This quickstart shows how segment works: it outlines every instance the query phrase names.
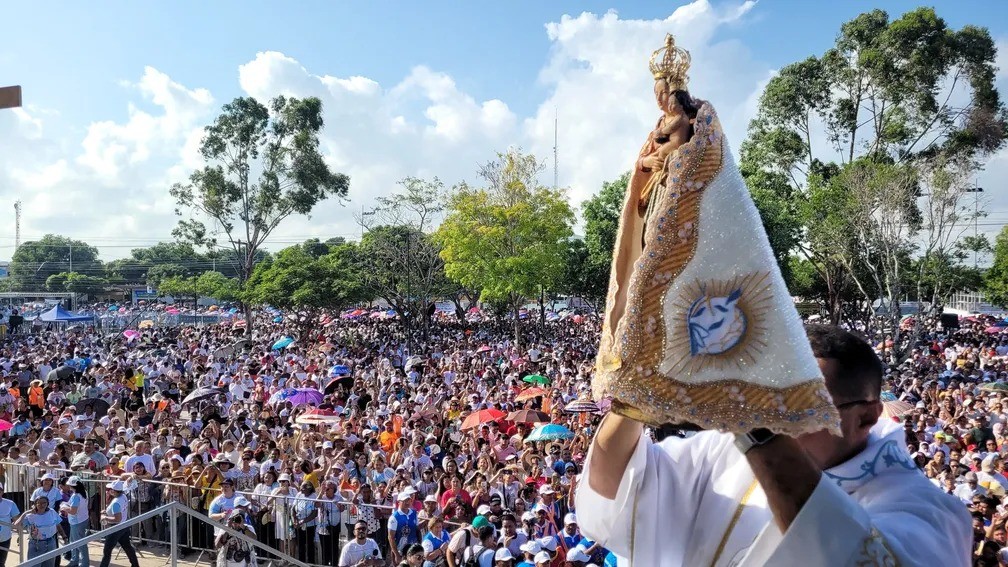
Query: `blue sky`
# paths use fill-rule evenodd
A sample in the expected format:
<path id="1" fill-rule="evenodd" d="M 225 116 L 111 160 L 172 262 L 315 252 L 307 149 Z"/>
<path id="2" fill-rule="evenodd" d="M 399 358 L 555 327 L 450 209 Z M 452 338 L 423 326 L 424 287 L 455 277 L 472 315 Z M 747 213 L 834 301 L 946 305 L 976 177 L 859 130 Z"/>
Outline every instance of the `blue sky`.
<path id="1" fill-rule="evenodd" d="M 116 236 L 137 243 L 167 239 L 174 222 L 165 186 L 186 176 L 195 133 L 223 103 L 238 95 L 309 94 L 332 85 L 320 78 L 366 77 L 376 93 L 367 100 L 334 95 L 326 106 L 334 163 L 351 172 L 353 186 L 350 205 L 327 204 L 311 220 L 283 227 L 277 245 L 302 237 L 356 231 L 350 211 L 392 187 L 404 175 L 438 175 L 449 184 L 471 176 L 475 165 L 510 145 L 521 145 L 545 157 L 552 144 L 552 109 L 561 120 L 561 183 L 570 186 L 575 203 L 590 195 L 601 181 L 617 176 L 653 119 L 648 89 L 611 89 L 611 76 L 592 83 L 590 74 L 614 61 L 635 68 L 634 81 L 646 74 L 646 46 L 660 41 L 662 30 L 696 32 L 689 48 L 707 65 L 691 74 L 716 104 L 737 149 L 762 84 L 780 66 L 828 49 L 844 21 L 880 5 L 894 17 L 921 4 L 913 2 L 763 0 L 755 4 L 701 0 L 671 16 L 684 2 L 318 2 L 21 2 L 5 4 L 0 55 L 0 84 L 23 84 L 26 110 L 16 118 L 0 115 L 0 201 L 26 200 L 26 236 L 52 231 L 53 205 L 104 206 L 125 220 L 119 228 L 96 227 L 93 222 L 70 223 L 62 228 L 72 235 L 112 243 Z M 955 29 L 967 23 L 986 25 L 997 40 L 1008 46 L 1008 2 L 961 1 L 939 5 L 939 13 Z M 378 113 L 398 123 L 408 135 L 392 132 L 361 143 L 360 137 L 385 127 L 371 120 Z M 438 157 L 411 156 L 413 145 L 439 140 Z M 0 258 L 14 235 L 0 231 Z M 369 147 L 371 154 L 353 153 L 347 144 Z M 458 121 L 480 121 L 482 128 L 459 127 Z M 613 141 L 600 152 L 596 135 Z M 103 256 L 117 256 L 110 244 Z"/>

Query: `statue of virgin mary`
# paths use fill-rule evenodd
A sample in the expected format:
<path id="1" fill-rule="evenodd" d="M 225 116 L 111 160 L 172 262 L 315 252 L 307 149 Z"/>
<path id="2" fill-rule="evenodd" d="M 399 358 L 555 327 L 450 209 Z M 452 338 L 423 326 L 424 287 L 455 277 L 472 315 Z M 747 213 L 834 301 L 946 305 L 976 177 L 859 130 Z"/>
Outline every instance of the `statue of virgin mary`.
<path id="1" fill-rule="evenodd" d="M 746 186 L 734 161 L 711 103 L 690 97 L 687 86 L 691 57 L 668 35 L 664 46 L 653 53 L 650 62 L 656 102 L 662 114 L 636 159 L 625 199 L 615 247 L 593 390 L 596 398 L 612 397 L 614 411 L 649 424 L 689 423 L 703 429 L 745 432 L 760 427 L 791 434 L 838 428 L 839 420 Z"/>

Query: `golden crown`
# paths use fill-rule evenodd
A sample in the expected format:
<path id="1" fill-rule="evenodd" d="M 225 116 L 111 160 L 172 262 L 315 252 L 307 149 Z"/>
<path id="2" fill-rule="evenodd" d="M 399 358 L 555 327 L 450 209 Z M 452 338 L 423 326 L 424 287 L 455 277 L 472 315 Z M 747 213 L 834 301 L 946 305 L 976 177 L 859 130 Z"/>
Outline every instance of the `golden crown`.
<path id="1" fill-rule="evenodd" d="M 670 90 L 685 90 L 688 82 L 688 72 L 691 62 L 691 57 L 689 52 L 676 46 L 674 37 L 667 33 L 664 47 L 654 51 L 650 59 L 649 67 L 655 81 L 665 80 Z"/>

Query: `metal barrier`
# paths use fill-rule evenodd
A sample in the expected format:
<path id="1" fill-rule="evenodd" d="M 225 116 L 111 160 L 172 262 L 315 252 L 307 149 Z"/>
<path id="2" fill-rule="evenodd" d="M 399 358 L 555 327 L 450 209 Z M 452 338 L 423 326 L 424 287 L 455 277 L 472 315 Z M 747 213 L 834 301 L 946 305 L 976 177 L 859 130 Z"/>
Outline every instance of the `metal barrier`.
<path id="1" fill-rule="evenodd" d="M 150 479 L 142 481 L 151 495 L 168 490 L 175 493 L 174 500 L 161 504 L 162 498 L 150 498 L 141 503 L 137 498 L 141 485 L 131 486 L 126 494 L 131 508 L 128 524 L 131 530 L 131 541 L 138 543 L 171 544 L 171 557 L 178 557 L 178 547 L 202 554 L 215 552 L 212 526 L 220 526 L 204 514 L 207 503 L 212 499 L 194 486 L 167 481 Z M 41 468 L 21 463 L 0 462 L 4 477 L 5 496 L 15 501 L 22 512 L 28 509 L 32 492 L 39 486 L 39 479 L 47 472 L 53 472 L 60 476 L 76 475 L 82 480 L 89 496 L 90 526 L 98 526 L 100 513 L 109 504 L 104 486 L 118 478 L 108 478 L 104 473 L 81 470 L 77 471 L 55 467 Z M 257 548 L 266 550 L 267 556 L 288 557 L 296 555 L 296 533 L 288 524 L 277 529 L 276 522 L 290 522 L 294 495 L 276 495 L 244 491 L 234 491 L 251 502 L 250 516 L 256 533 Z M 369 508 L 377 521 L 378 529 L 368 534 L 379 544 L 384 556 L 388 556 L 386 521 L 393 507 L 375 504 L 364 505 L 345 502 L 335 505 L 340 508 L 338 518 L 336 549 L 316 548 L 316 557 L 324 558 L 334 564 L 338 561 L 338 552 L 352 534 L 352 525 L 363 513 L 362 508 Z M 268 507 L 273 510 L 270 522 L 262 523 L 262 512 Z M 312 498 L 317 507 L 332 504 L 328 499 Z M 19 529 L 19 553 L 24 554 L 23 532 Z M 170 506 L 185 513 L 165 517 Z M 201 500 L 198 511 L 191 506 L 195 497 Z M 215 496 L 221 493 L 219 488 L 205 489 Z M 323 546 L 321 536 L 309 544 Z M 284 538 L 275 537 L 277 531 L 289 534 Z M 455 522 L 446 522 L 446 526 L 456 526 Z M 68 547 L 63 546 L 58 549 L 63 553 Z"/>
<path id="2" fill-rule="evenodd" d="M 285 563 L 301 567 L 310 567 L 309 565 L 281 552 L 267 547 L 251 537 L 233 530 L 229 527 L 177 503 L 172 502 L 116 525 L 94 533 L 78 540 L 36 557 L 22 560 L 19 564 L 23 566 L 37 565 L 56 558 L 67 552 L 136 525 L 157 515 L 167 514 L 173 520 L 177 519 L 179 513 L 190 516 L 243 541 L 258 549 L 262 549 L 268 553 L 276 556 Z M 170 542 L 171 550 L 169 560 L 172 567 L 177 567 L 178 561 L 178 546 L 176 530 L 171 530 L 170 535 Z"/>

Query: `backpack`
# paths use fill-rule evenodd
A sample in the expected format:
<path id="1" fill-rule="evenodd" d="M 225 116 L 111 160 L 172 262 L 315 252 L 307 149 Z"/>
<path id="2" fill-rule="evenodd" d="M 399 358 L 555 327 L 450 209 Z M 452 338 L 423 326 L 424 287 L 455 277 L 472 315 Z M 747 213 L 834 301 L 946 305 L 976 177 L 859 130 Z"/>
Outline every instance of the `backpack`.
<path id="1" fill-rule="evenodd" d="M 484 547 L 479 544 L 477 544 L 465 549 L 463 556 L 463 560 L 459 567 L 480 567 L 480 559 L 487 553 L 495 554 L 495 550 Z"/>

